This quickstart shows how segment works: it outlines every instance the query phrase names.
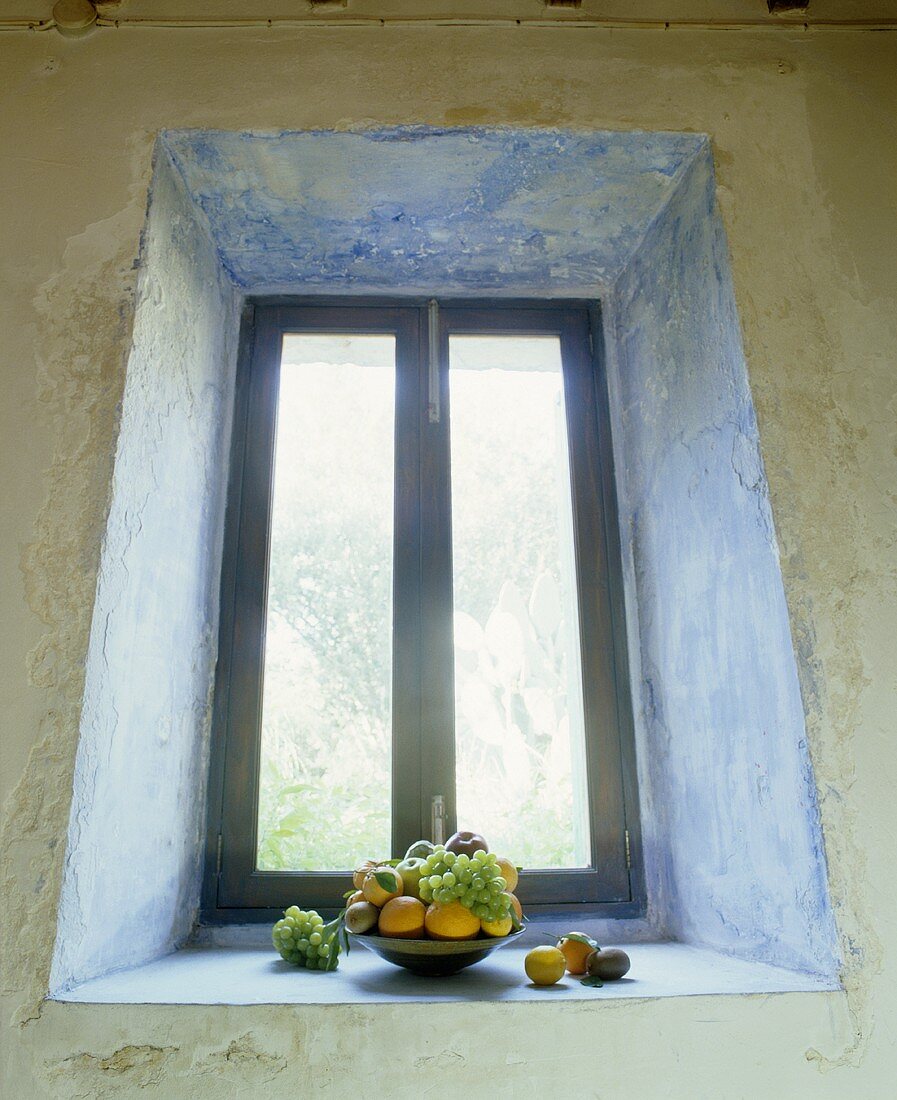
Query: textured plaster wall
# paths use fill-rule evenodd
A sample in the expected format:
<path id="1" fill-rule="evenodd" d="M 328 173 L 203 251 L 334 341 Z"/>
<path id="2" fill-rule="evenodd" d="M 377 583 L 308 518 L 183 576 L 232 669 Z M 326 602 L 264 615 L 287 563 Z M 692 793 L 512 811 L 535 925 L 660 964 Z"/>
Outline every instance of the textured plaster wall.
<path id="1" fill-rule="evenodd" d="M 83 702 L 57 942 L 50 983 L 54 991 L 117 966 L 132 965 L 166 952 L 190 933 L 197 903 L 210 702 L 215 664 L 219 567 L 236 336 L 238 297 L 220 265 L 205 224 L 164 152 L 160 151 L 142 248 L 133 334 L 123 398 L 108 520 L 101 550 L 95 607 L 87 652 Z"/>
<path id="2" fill-rule="evenodd" d="M 552 1087 L 572 1096 L 891 1096 L 897 994 L 897 891 L 892 876 L 894 750 L 894 362 L 897 272 L 893 254 L 897 167 L 897 50 L 890 34 L 549 31 L 450 27 L 301 32 L 103 32 L 81 43 L 46 35 L 2 36 L 0 47 L 6 109 L 0 115 L 2 193 L 8 215 L 0 221 L 2 351 L 0 558 L 4 629 L 0 644 L 2 702 L 3 1049 L 6 1092 L 15 1097 L 136 1096 L 149 1084 L 158 1097 L 255 1096 L 276 1089 L 340 1097 L 368 1089 L 375 1056 L 403 1068 L 394 1095 L 420 1095 L 440 1069 L 471 1072 L 497 1092 L 531 1097 Z M 498 124 L 693 131 L 710 133 L 785 581 L 819 797 L 846 992 L 585 1005 L 407 1006 L 334 1009 L 102 1007 L 41 1003 L 49 978 L 90 624 L 115 454 L 116 426 L 132 323 L 135 274 L 155 134 L 162 128 L 311 129 L 364 124 Z M 486 1037 L 499 1052 L 492 1064 L 481 1057 Z"/>
<path id="3" fill-rule="evenodd" d="M 633 574 L 629 615 L 637 618 L 639 718 L 636 723 L 649 915 L 675 938 L 790 967 L 831 973 L 834 932 L 827 894 L 817 802 L 755 414 L 746 374 L 724 230 L 717 211 L 711 149 L 704 147 L 617 281 L 609 301 L 611 412 L 614 422 L 624 557 Z"/>

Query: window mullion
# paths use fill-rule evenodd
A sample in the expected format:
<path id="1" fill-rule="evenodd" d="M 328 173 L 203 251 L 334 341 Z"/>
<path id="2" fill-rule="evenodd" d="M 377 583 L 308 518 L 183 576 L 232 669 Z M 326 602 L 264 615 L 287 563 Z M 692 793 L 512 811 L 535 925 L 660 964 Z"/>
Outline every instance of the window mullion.
<path id="1" fill-rule="evenodd" d="M 421 836 L 430 838 L 432 799 L 439 794 L 444 798 L 446 836 L 454 831 L 456 821 L 455 790 L 454 696 L 452 610 L 452 570 L 450 505 L 448 365 L 448 339 L 444 325 L 439 324 L 438 340 L 439 418 L 432 421 L 429 412 L 428 386 L 429 356 L 422 358 L 421 381 L 422 397 L 419 407 L 421 442 L 420 480 L 421 644 L 421 751 L 420 796 Z M 429 340 L 421 342 L 425 349 L 429 347 Z"/>

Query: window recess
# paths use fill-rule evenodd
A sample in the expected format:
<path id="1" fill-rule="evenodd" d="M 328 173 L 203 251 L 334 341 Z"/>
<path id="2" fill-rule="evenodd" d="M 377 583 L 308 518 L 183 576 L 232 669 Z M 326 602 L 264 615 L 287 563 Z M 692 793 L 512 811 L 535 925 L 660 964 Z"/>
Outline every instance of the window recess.
<path id="1" fill-rule="evenodd" d="M 262 917 L 293 902 L 338 907 L 352 866 L 365 857 L 400 856 L 440 820 L 447 836 L 457 827 L 475 829 L 526 869 L 518 891 L 525 906 L 589 904 L 629 913 L 639 896 L 631 712 L 627 689 L 611 464 L 597 308 L 579 302 L 337 301 L 259 300 L 246 313 L 239 373 L 226 540 L 204 911 L 207 919 Z"/>

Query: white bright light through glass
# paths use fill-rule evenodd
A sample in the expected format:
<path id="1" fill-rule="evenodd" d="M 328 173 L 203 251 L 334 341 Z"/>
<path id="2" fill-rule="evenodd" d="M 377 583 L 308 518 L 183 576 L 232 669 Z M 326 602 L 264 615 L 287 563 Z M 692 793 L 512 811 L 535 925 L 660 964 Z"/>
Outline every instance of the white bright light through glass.
<path id="1" fill-rule="evenodd" d="M 574 556 L 572 499 L 559 339 L 552 336 L 452 336 L 449 347 L 454 613 L 457 818 L 459 827 L 481 831 L 495 851 L 510 851 L 527 868 L 582 868 L 590 863 L 581 660 Z"/>
<path id="2" fill-rule="evenodd" d="M 291 335 L 284 336 L 276 435 L 262 717 L 257 867 L 263 870 L 339 870 L 354 866 L 362 853 L 390 851 L 391 808 L 392 569 L 394 470 L 395 338 L 391 335 Z"/>

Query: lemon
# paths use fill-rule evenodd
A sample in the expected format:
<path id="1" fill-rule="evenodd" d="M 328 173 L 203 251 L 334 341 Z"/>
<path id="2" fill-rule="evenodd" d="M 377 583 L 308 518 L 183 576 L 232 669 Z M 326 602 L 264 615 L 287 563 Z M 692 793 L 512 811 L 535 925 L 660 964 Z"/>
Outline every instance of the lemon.
<path id="1" fill-rule="evenodd" d="M 510 934 L 513 923 L 511 917 L 510 916 L 495 921 L 481 920 L 481 928 L 484 934 L 493 937 L 504 937 Z"/>
<path id="2" fill-rule="evenodd" d="M 546 986 L 555 984 L 563 977 L 566 967 L 566 960 L 564 954 L 556 947 L 545 945 L 532 949 L 526 956 L 524 962 L 526 974 L 535 985 Z"/>

